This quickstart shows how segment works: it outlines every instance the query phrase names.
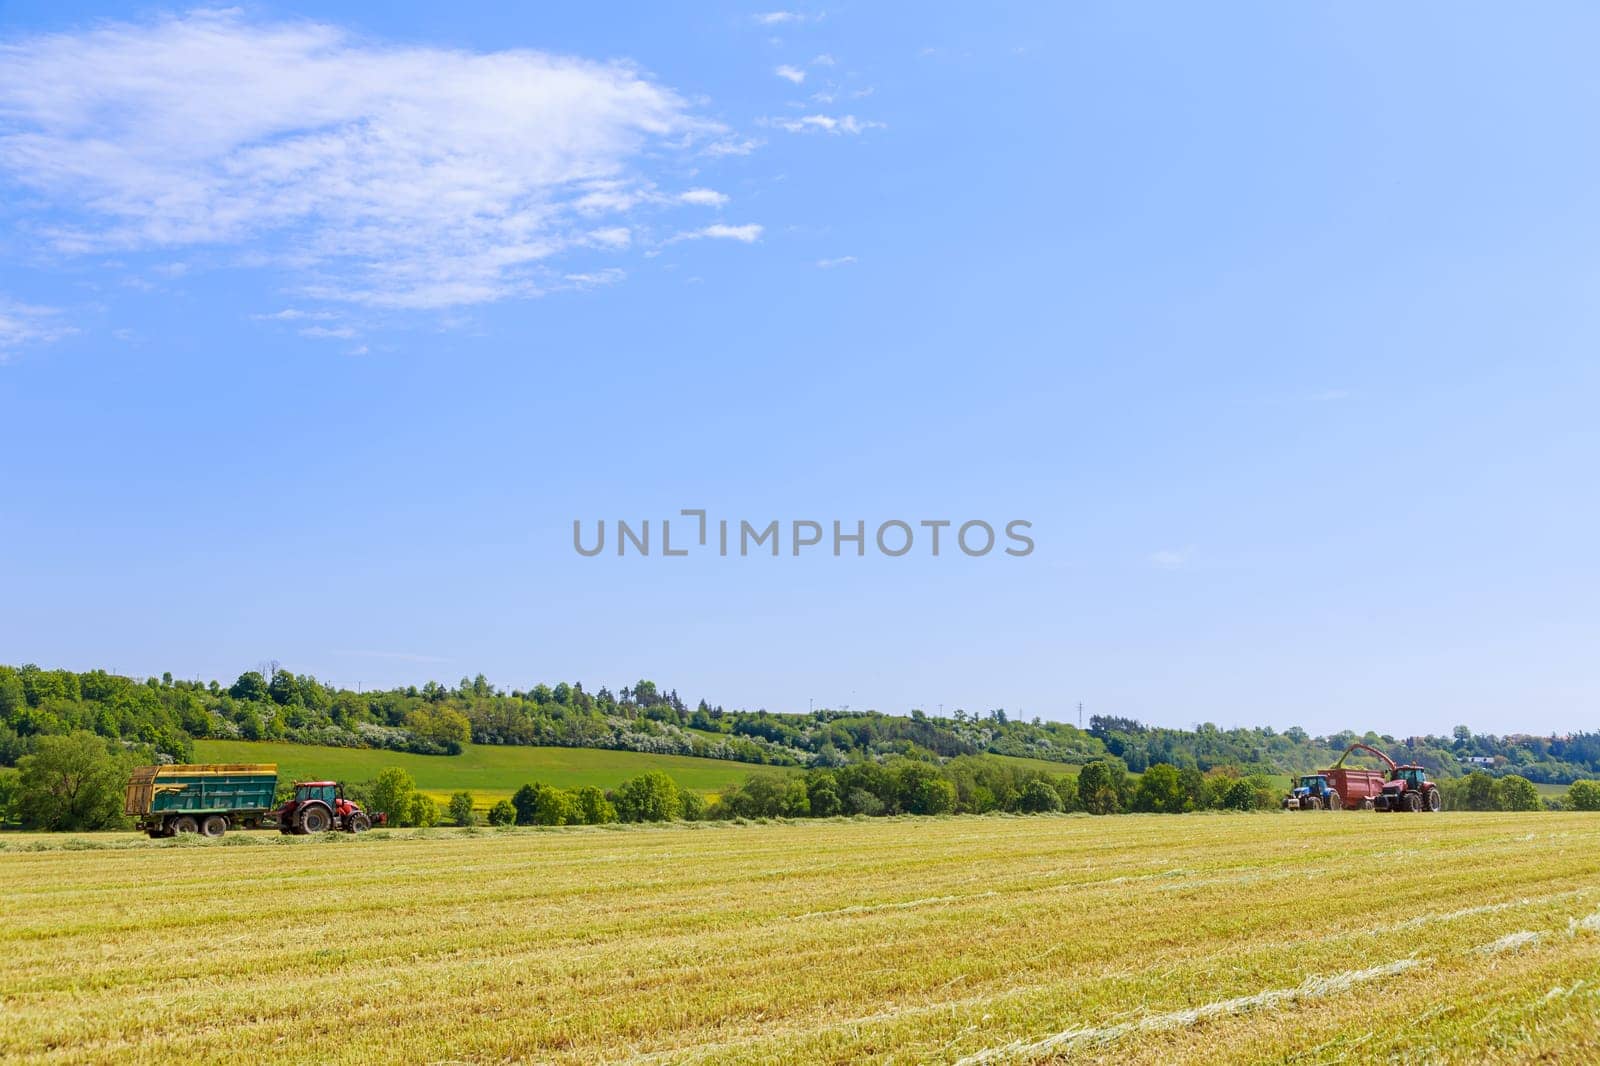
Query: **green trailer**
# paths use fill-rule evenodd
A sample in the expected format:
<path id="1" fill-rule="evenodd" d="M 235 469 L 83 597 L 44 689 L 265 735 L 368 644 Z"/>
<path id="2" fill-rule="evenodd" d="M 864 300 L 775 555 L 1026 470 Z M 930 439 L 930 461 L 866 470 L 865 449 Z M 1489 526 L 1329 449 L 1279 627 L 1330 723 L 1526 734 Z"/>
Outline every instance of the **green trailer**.
<path id="1" fill-rule="evenodd" d="M 277 824 L 274 803 L 277 781 L 277 764 L 172 764 L 136 768 L 131 775 L 125 798 L 125 813 L 134 818 L 138 828 L 155 838 L 195 832 L 208 837 L 221 837 L 229 827 L 256 828 Z"/>

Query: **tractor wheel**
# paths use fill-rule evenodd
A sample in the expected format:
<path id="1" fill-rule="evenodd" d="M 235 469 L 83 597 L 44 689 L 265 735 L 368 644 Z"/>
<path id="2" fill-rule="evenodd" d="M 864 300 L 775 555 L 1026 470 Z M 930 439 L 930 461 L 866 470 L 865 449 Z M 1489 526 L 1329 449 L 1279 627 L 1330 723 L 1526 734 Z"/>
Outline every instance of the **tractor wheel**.
<path id="1" fill-rule="evenodd" d="M 1422 811 L 1422 803 L 1420 795 L 1415 792 L 1410 792 L 1405 795 L 1404 802 L 1405 808 L 1408 812 L 1415 813 Z"/>
<path id="2" fill-rule="evenodd" d="M 371 828 L 371 821 L 365 813 L 357 811 L 346 820 L 345 827 L 347 832 L 355 834 L 367 831 Z"/>
<path id="3" fill-rule="evenodd" d="M 228 826 L 227 818 L 219 814 L 207 815 L 201 824 L 200 830 L 203 835 L 210 838 L 219 838 L 224 835 Z"/>
<path id="4" fill-rule="evenodd" d="M 1442 799 L 1439 790 L 1435 789 L 1428 792 L 1427 796 L 1426 807 L 1427 811 L 1436 813 L 1442 811 Z"/>
<path id="5" fill-rule="evenodd" d="M 1341 810 L 1343 806 L 1341 797 L 1335 792 L 1330 792 L 1327 798 L 1327 809 L 1331 811 L 1337 811 Z"/>
<path id="6" fill-rule="evenodd" d="M 172 835 L 192 834 L 200 832 L 197 820 L 192 816 L 184 815 L 174 818 L 169 824 L 169 828 Z"/>
<path id="7" fill-rule="evenodd" d="M 1310 810 L 1319 810 L 1323 809 L 1323 801 L 1318 797 L 1309 797 L 1304 801 Z"/>
<path id="8" fill-rule="evenodd" d="M 1371 797 L 1367 797 L 1362 800 L 1360 804 L 1360 809 L 1364 811 L 1371 811 L 1375 810 L 1375 803 Z"/>
<path id="9" fill-rule="evenodd" d="M 298 821 L 299 832 L 303 834 L 314 834 L 327 831 L 331 825 L 331 817 L 327 809 L 319 805 L 314 805 L 306 808 L 301 812 Z"/>

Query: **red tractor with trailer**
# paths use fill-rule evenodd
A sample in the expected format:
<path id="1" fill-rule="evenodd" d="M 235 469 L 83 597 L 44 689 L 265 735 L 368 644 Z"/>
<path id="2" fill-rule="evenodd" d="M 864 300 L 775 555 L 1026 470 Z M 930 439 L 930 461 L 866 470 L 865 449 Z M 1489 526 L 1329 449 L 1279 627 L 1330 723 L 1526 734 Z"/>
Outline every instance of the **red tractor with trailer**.
<path id="1" fill-rule="evenodd" d="M 1439 791 L 1434 783 L 1428 780 L 1422 767 L 1414 764 L 1398 765 L 1385 753 L 1363 742 L 1348 747 L 1332 767 L 1302 777 L 1283 802 L 1284 809 L 1301 810 L 1317 810 L 1438 811 L 1441 807 Z M 1377 770 L 1344 767 L 1345 760 L 1357 750 L 1367 752 L 1381 760 L 1388 768 L 1388 776 Z"/>
<path id="2" fill-rule="evenodd" d="M 344 796 L 342 786 L 332 781 L 294 782 L 294 795 L 280 806 L 274 806 L 277 780 L 276 764 L 171 764 L 136 768 L 131 774 L 125 797 L 125 813 L 135 818 L 137 827 L 155 838 L 193 833 L 218 838 L 230 828 L 277 828 L 284 834 L 310 834 L 336 830 L 358 833 L 386 822 L 386 814 L 369 815 Z"/>

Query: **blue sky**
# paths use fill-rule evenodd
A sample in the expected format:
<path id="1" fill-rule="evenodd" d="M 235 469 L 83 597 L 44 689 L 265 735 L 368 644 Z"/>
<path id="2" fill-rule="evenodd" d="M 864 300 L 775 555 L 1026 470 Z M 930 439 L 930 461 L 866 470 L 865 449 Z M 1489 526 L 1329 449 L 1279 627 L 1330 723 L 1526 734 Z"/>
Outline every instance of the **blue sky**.
<path id="1" fill-rule="evenodd" d="M 352 686 L 488 675 L 506 688 L 566 678 L 615 687 L 641 677 L 729 706 L 989 709 L 1070 720 L 1078 705 L 1161 723 L 1545 732 L 1597 725 L 1597 226 L 1595 11 L 1579 4 L 1508 14 L 1490 5 L 1012 6 L 979 16 L 967 5 L 733 6 L 252 5 L 232 12 L 0 2 L 0 642 L 0 661 L 227 679 L 266 660 Z M 688 507 L 736 521 L 1030 520 L 1032 554 L 792 557 L 582 558 L 572 550 L 572 521 L 669 519 Z"/>

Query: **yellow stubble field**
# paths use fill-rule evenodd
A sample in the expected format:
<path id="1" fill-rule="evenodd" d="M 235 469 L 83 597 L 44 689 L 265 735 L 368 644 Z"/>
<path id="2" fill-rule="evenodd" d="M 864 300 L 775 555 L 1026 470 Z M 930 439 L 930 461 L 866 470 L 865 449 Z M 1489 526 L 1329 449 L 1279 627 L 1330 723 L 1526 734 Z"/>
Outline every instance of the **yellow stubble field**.
<path id="1" fill-rule="evenodd" d="M 1600 816 L 1556 813 L 1404 815 L 1271 813 L 1254 815 L 965 817 L 493 831 L 387 831 L 356 839 L 233 834 L 221 842 L 11 834 L 0 839 L 0 1059 L 9 1062 L 542 1062 L 560 1063 L 1095 1062 L 1600 1062 Z"/>

